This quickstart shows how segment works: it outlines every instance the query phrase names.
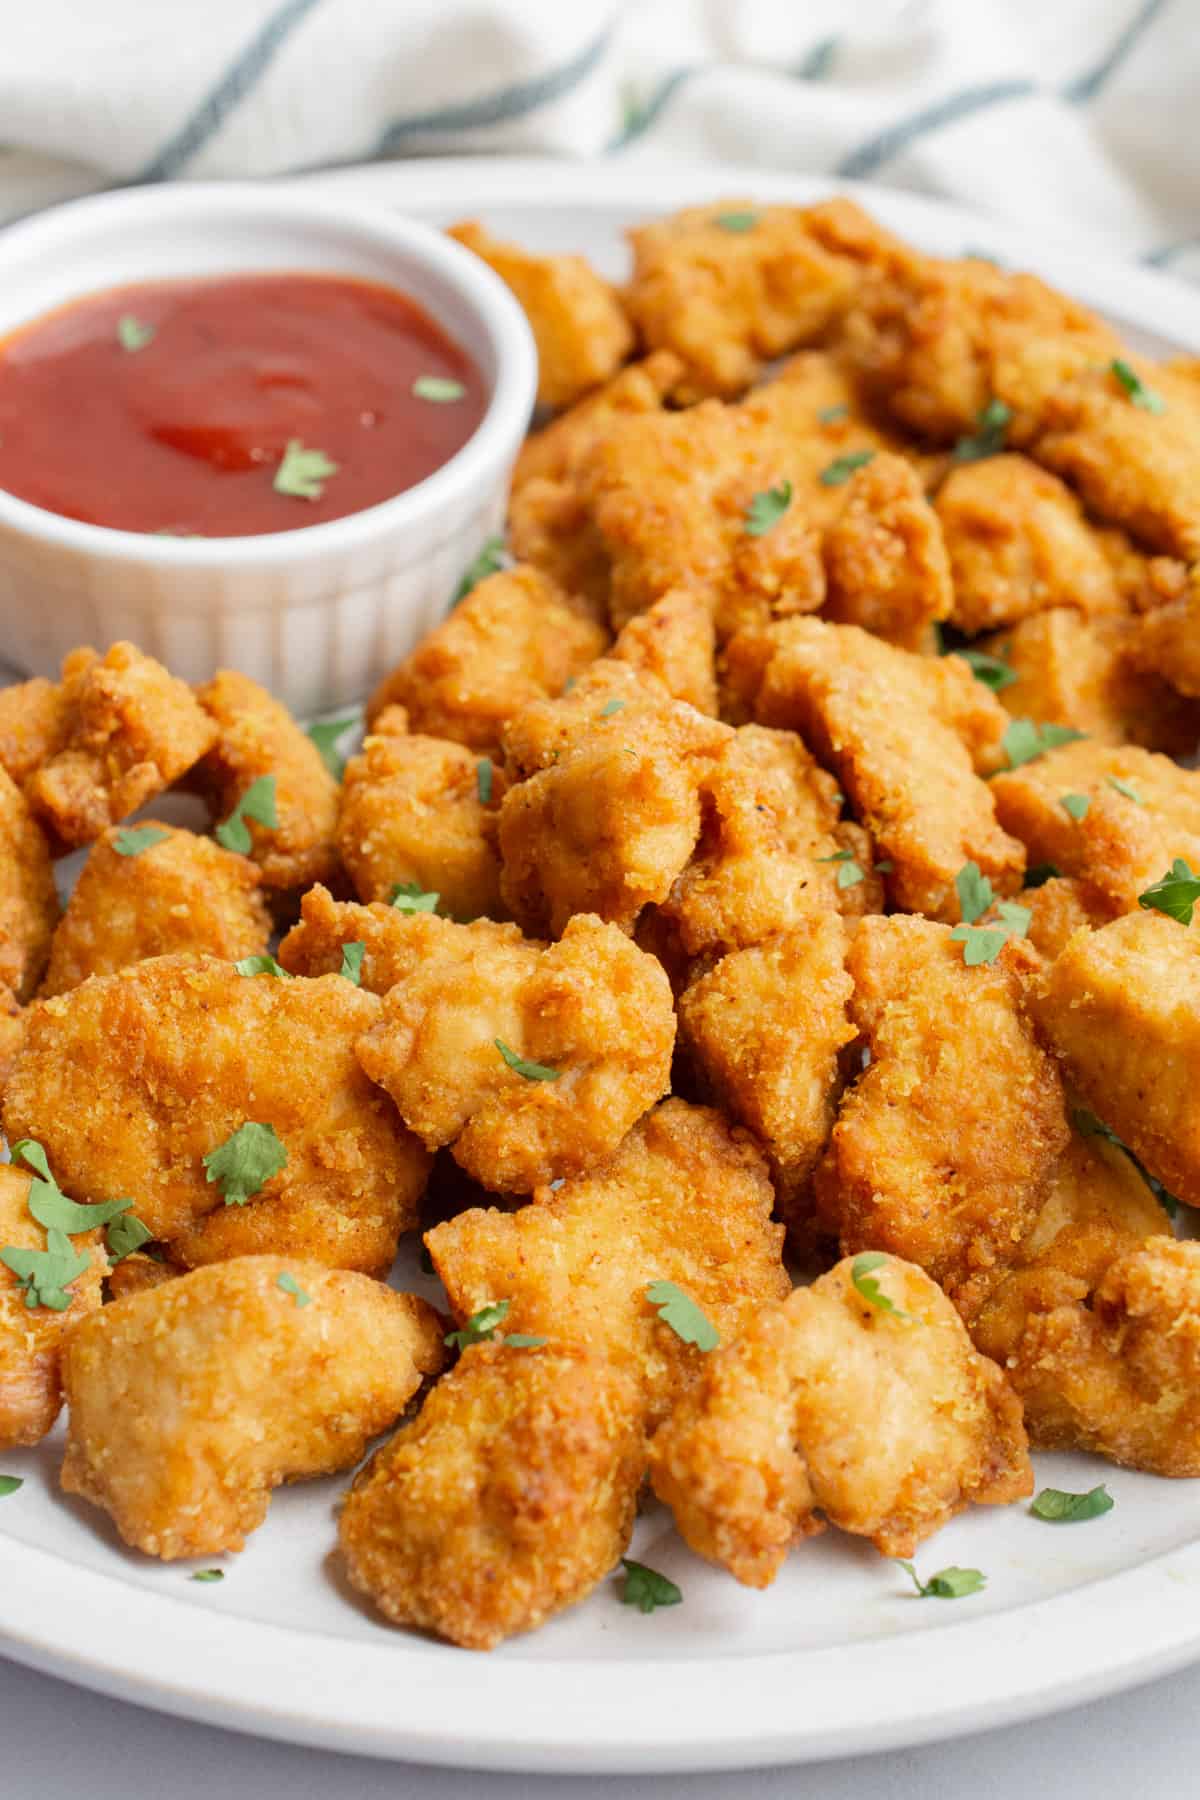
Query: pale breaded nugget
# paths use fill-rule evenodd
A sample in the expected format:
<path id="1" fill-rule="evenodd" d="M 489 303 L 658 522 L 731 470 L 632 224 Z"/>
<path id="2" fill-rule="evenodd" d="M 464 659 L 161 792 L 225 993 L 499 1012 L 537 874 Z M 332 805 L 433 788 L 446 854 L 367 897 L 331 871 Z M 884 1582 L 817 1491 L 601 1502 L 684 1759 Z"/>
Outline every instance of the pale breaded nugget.
<path id="1" fill-rule="evenodd" d="M 438 1372 L 444 1361 L 439 1317 L 427 1303 L 358 1274 L 276 1256 L 246 1256 L 195 1272 L 106 1307 L 68 1332 L 62 1368 L 71 1421 L 60 1482 L 65 1492 L 80 1495 L 108 1512 L 126 1544 L 164 1560 L 237 1551 L 266 1517 L 271 1490 L 282 1483 L 332 1474 L 357 1462 L 371 1437 L 393 1424 L 426 1375 Z"/>
<path id="2" fill-rule="evenodd" d="M 874 918 L 862 921 L 852 938 L 846 966 L 855 984 L 849 1015 L 868 1041 L 871 1063 L 844 1097 L 828 1150 L 813 1179 L 820 1221 L 848 1253 L 879 1248 L 918 1263 L 953 1295 L 974 1277 L 990 1278 L 1010 1267 L 1037 1214 L 1043 1181 L 1070 1136 L 1056 1061 L 1040 1048 L 1024 1015 L 1012 947 L 996 962 L 968 968 L 947 926 L 912 917 Z"/>
<path id="3" fill-rule="evenodd" d="M 400 1232 L 413 1224 L 429 1161 L 386 1097 L 361 1074 L 353 1042 L 380 1017 L 381 1001 L 337 976 L 314 980 L 244 977 L 216 958 L 173 954 L 96 978 L 28 1010 L 25 1041 L 5 1091 L 5 1131 L 10 1140 L 26 1136 L 40 1140 L 65 1191 L 90 1202 L 134 1196 L 138 1215 L 176 1260 L 193 1264 L 261 1248 L 377 1273 L 388 1270 Z M 202 1161 L 248 1123 L 271 1127 L 286 1152 L 287 1162 L 241 1204 L 227 1203 Z"/>
<path id="4" fill-rule="evenodd" d="M 1158 912 L 1132 911 L 1091 933 L 1074 936 L 1031 993 L 1030 1004 L 1039 1028 L 1090 1108 L 1132 1149 L 1148 1170 L 1188 1205 L 1200 1206 L 1200 1115 L 1195 1102 L 1197 1053 L 1200 1049 L 1200 935 Z"/>
<path id="5" fill-rule="evenodd" d="M 1120 912 L 1136 907 L 1139 894 L 1170 869 L 1174 858 L 1181 857 L 1200 869 L 1200 773 L 1182 769 L 1168 758 L 1133 746 L 1112 747 L 1084 739 L 1051 749 L 991 782 L 997 813 L 1002 825 L 1025 843 L 1030 864 L 1051 863 L 1065 875 L 1084 879 Z M 1064 796 L 1088 802 L 1080 817 L 1063 805 Z"/>
<path id="6" fill-rule="evenodd" d="M 1117 910 L 1101 893 L 1086 882 L 1070 877 L 1052 876 L 1039 885 L 1022 889 L 1016 899 L 1031 915 L 1023 942 L 1047 961 L 1052 961 L 1061 952 L 1075 932 L 1081 929 L 1091 930 L 1109 922 Z M 993 906 L 978 921 L 983 926 L 1004 924 L 1002 916 Z M 1031 966 L 1027 973 L 1032 976 L 1037 971 Z"/>
<path id="7" fill-rule="evenodd" d="M 214 745 L 197 770 L 197 784 L 205 794 L 217 820 L 226 820 L 255 781 L 268 776 L 274 778 L 275 827 L 245 819 L 252 844 L 248 853 L 259 866 L 264 887 L 275 890 L 300 889 L 318 881 L 328 882 L 337 870 L 335 839 L 339 789 L 312 740 L 282 704 L 249 678 L 232 670 L 221 670 L 197 691 L 197 699 L 218 728 Z"/>
<path id="8" fill-rule="evenodd" d="M 1135 640 L 1135 652 L 1140 666 L 1156 673 L 1179 693 L 1192 698 L 1200 698 L 1200 578 L 1193 578 L 1182 595 L 1166 604 L 1148 611 L 1139 623 Z"/>
<path id="9" fill-rule="evenodd" d="M 642 681 L 660 685 L 670 696 L 714 717 L 718 711 L 715 665 L 716 638 L 711 605 L 705 596 L 692 587 L 673 588 L 644 612 L 634 616 L 624 626 L 611 648 L 611 658 L 631 666 Z"/>
<path id="10" fill-rule="evenodd" d="M 822 548 L 828 590 L 823 615 L 838 622 L 858 625 L 903 648 L 918 651 L 926 645 L 931 625 L 950 616 L 954 595 L 948 556 L 938 515 L 926 499 L 918 473 L 903 457 L 879 453 L 850 477 L 842 511 L 826 532 Z"/>
<path id="11" fill-rule="evenodd" d="M 70 705 L 66 688 L 44 678 L 38 677 L 24 682 L 0 688 L 0 765 L 21 788 L 32 774 L 64 747 L 70 726 Z"/>
<path id="12" fill-rule="evenodd" d="M 51 941 L 60 913 L 49 847 L 18 786 L 0 769 L 0 982 L 22 1001 L 33 996 L 50 955 Z"/>
<path id="13" fill-rule="evenodd" d="M 831 1526 L 871 1539 L 884 1555 L 905 1556 L 970 1504 L 1008 1504 L 1034 1491 L 1020 1402 L 999 1370 L 975 1351 L 953 1307 L 929 1277 L 910 1263 L 885 1258 L 870 1277 L 883 1305 L 869 1299 L 854 1279 L 856 1264 L 849 1257 L 812 1285 L 757 1313 L 736 1341 L 712 1353 L 700 1377 L 650 1442 L 651 1480 L 690 1547 L 753 1588 L 770 1585 L 794 1543 L 820 1529 L 814 1507 Z"/>
<path id="14" fill-rule="evenodd" d="M 613 287 L 599 276 L 583 256 L 574 255 L 537 255 L 495 238 L 476 221 L 464 221 L 448 228 L 448 234 L 486 262 L 515 295 L 529 322 L 537 348 L 539 373 L 537 397 L 540 406 L 564 408 L 613 375 L 634 347 L 634 334 Z"/>
<path id="15" fill-rule="evenodd" d="M 1085 614 L 1117 611 L 1121 600 L 1117 577 L 1098 535 L 1085 520 L 1082 507 L 1066 484 L 1025 456 L 1011 453 L 954 465 L 933 502 L 943 530 L 953 578 L 952 622 L 970 635 L 1014 623 L 1052 608 L 1071 607 Z"/>
<path id="16" fill-rule="evenodd" d="M 639 1379 L 649 1422 L 661 1421 L 674 1399 L 698 1376 L 705 1354 L 676 1334 L 645 1295 L 648 1286 L 663 1279 L 681 1287 L 726 1341 L 737 1338 L 763 1303 L 785 1297 L 791 1284 L 780 1259 L 784 1227 L 771 1224 L 772 1191 L 766 1162 L 748 1134 L 730 1127 L 718 1112 L 671 1098 L 631 1130 L 611 1160 L 557 1188 L 539 1188 L 532 1203 L 512 1213 L 473 1209 L 427 1232 L 426 1243 L 460 1322 L 493 1301 L 510 1300 L 505 1331 L 546 1336 L 553 1344 L 589 1344 Z"/>
<path id="17" fill-rule="evenodd" d="M 631 1536 L 645 1459 L 637 1385 L 604 1357 L 588 1350 L 506 1346 L 502 1343 L 472 1346 L 427 1399 L 418 1418 L 402 1428 L 362 1471 L 340 1511 L 339 1540 L 349 1579 L 393 1622 L 425 1628 L 467 1649 L 490 1650 L 511 1635 L 534 1629 L 587 1594 L 615 1565 Z"/>
<path id="18" fill-rule="evenodd" d="M 548 946 L 523 940 L 519 932 L 462 927 L 427 915 L 419 922 L 428 947 L 420 963 L 387 992 L 378 1020 L 357 1040 L 357 1056 L 368 1076 L 386 1089 L 405 1121 L 430 1150 L 449 1145 L 457 1162 L 493 1191 L 530 1192 L 537 1184 L 579 1173 L 615 1150 L 623 1136 L 669 1087 L 675 1024 L 669 985 L 660 967 L 616 928 L 588 915 L 573 918 L 559 943 Z"/>
<path id="19" fill-rule="evenodd" d="M 887 886 L 894 906 L 951 921 L 960 917 L 954 880 L 966 861 L 974 860 L 1002 894 L 1019 888 L 1025 862 L 1021 845 L 999 828 L 990 788 L 973 772 L 972 751 L 986 768 L 1007 723 L 1007 715 L 959 657 L 922 658 L 887 644 L 856 627 L 797 618 L 732 644 L 726 661 L 735 668 L 741 664 L 759 721 L 800 730 L 819 758 L 833 770 L 884 859 L 892 863 Z"/>
<path id="20" fill-rule="evenodd" d="M 148 958 L 175 952 L 206 953 L 232 961 L 267 951 L 271 922 L 260 893 L 258 869 L 247 858 L 225 850 L 210 839 L 155 821 L 143 821 L 132 835 L 114 826 L 92 847 L 54 936 L 42 997 L 65 992 L 92 975 L 105 975 Z M 135 841 L 141 832 L 156 834 L 144 847 Z"/>
<path id="21" fill-rule="evenodd" d="M 16 1273 L 0 1261 L 0 1450 L 38 1443 L 52 1427 L 62 1404 L 60 1357 L 64 1329 L 77 1318 L 101 1306 L 103 1278 L 108 1268 L 101 1230 L 95 1229 L 70 1236 L 71 1250 L 87 1259 L 87 1266 L 63 1290 L 69 1297 L 68 1307 L 61 1311 L 42 1304 L 30 1307 Z M 46 1251 L 48 1233 L 28 1212 L 27 1204 L 31 1183 L 30 1174 L 4 1163 L 0 1167 L 0 1250 Z"/>
<path id="22" fill-rule="evenodd" d="M 367 737 L 361 753 L 350 759 L 345 770 L 337 828 L 337 850 L 358 895 L 365 901 L 389 900 L 397 888 L 414 884 L 423 891 L 437 893 L 443 912 L 464 919 L 505 913 L 500 894 L 500 864 L 496 844 L 497 813 L 506 787 L 504 773 L 475 752 L 445 739 L 389 733 Z M 386 723 L 395 709 L 388 708 L 380 719 Z"/>
<path id="23" fill-rule="evenodd" d="M 99 660 L 92 650 L 76 650 L 64 660 L 62 694 L 68 712 L 62 744 L 29 778 L 27 791 L 31 807 L 58 845 L 69 849 L 89 842 L 187 773 L 211 747 L 217 734 L 187 686 L 130 643 L 118 642 Z"/>
<path id="24" fill-rule="evenodd" d="M 569 597 L 554 582 L 531 566 L 519 566 L 487 577 L 375 688 L 365 715 L 372 726 L 387 704 L 403 704 L 413 733 L 452 740 L 478 751 L 495 751 L 505 722 L 530 700 L 559 693 L 570 678 L 606 650 L 608 634 L 584 604 Z"/>
<path id="25" fill-rule="evenodd" d="M 758 1137 L 770 1159 L 780 1214 L 802 1246 L 809 1235 L 808 1179 L 829 1139 L 842 1086 L 841 1053 L 857 1034 L 846 1013 L 854 985 L 845 968 L 846 930 L 837 916 L 818 916 L 764 943 L 730 953 L 684 991 L 678 1005 L 680 1039 L 709 1096 Z"/>
<path id="26" fill-rule="evenodd" d="M 631 229 L 634 271 L 626 295 L 627 308 L 646 345 L 674 350 L 688 366 L 677 392 L 686 401 L 709 395 L 732 396 L 749 386 L 761 372 L 764 362 L 818 338 L 847 307 L 856 289 L 855 272 L 845 261 L 828 253 L 809 233 L 804 209 L 734 199 L 682 210 Z"/>
<path id="27" fill-rule="evenodd" d="M 998 696 L 1012 716 L 1069 726 L 1100 742 L 1114 744 L 1133 743 L 1169 754 L 1187 754 L 1200 740 L 1200 709 L 1142 664 L 1143 635 L 1152 621 L 1116 615 L 1087 618 L 1075 609 L 1059 607 L 1027 618 L 1011 629 L 981 641 L 977 647 L 1007 663 L 1016 679 L 999 690 Z"/>

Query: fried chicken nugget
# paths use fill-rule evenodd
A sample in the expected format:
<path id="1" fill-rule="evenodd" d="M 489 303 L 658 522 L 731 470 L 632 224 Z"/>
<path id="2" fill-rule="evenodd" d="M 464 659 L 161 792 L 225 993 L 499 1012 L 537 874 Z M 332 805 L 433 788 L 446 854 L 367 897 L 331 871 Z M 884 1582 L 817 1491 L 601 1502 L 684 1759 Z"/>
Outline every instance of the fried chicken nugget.
<path id="1" fill-rule="evenodd" d="M 718 704 L 715 664 L 716 637 L 711 607 L 706 598 L 694 588 L 672 588 L 644 612 L 634 616 L 623 627 L 611 649 L 611 658 L 631 666 L 644 683 L 660 685 L 672 698 L 687 703 L 706 715 L 717 716 Z"/>
<path id="2" fill-rule="evenodd" d="M 726 655 L 735 680 L 753 695 L 754 714 L 762 723 L 800 730 L 821 761 L 831 766 L 884 859 L 892 862 L 887 884 L 893 905 L 949 921 L 960 917 L 954 878 L 968 860 L 974 860 L 1003 894 L 1019 887 L 1025 863 L 1021 845 L 998 826 L 992 794 L 971 765 L 992 766 L 1008 716 L 959 657 L 923 658 L 882 642 L 859 628 L 797 618 L 734 642 Z"/>
<path id="3" fill-rule="evenodd" d="M 349 1579 L 393 1622 L 425 1628 L 467 1649 L 491 1650 L 509 1636 L 534 1629 L 587 1594 L 610 1571 L 629 1544 L 646 1457 L 635 1382 L 603 1357 L 586 1349 L 512 1348 L 501 1343 L 473 1346 L 429 1396 L 419 1416 L 379 1451 L 358 1478 L 342 1509 L 338 1536 Z"/>
<path id="4" fill-rule="evenodd" d="M 724 1340 L 737 1337 L 763 1302 L 783 1298 L 791 1285 L 781 1260 L 783 1228 L 770 1222 L 773 1193 L 765 1160 L 752 1139 L 713 1110 L 670 1098 L 637 1124 L 608 1161 L 556 1188 L 538 1188 L 532 1203 L 512 1213 L 473 1209 L 428 1231 L 425 1241 L 460 1323 L 489 1303 L 509 1299 L 505 1331 L 546 1336 L 554 1344 L 589 1344 L 639 1380 L 648 1420 L 660 1421 L 674 1400 L 697 1376 L 705 1355 L 661 1320 L 645 1289 L 659 1280 L 674 1282 L 699 1307 Z"/>
<path id="5" fill-rule="evenodd" d="M 260 892 L 258 868 L 246 858 L 225 850 L 211 840 L 156 821 L 144 821 L 137 829 L 157 836 L 143 847 L 121 850 L 127 834 L 114 826 L 94 844 L 55 932 L 42 997 L 63 993 L 93 975 L 106 975 L 144 959 L 174 952 L 206 953 L 232 961 L 267 951 L 272 925 Z"/>
<path id="6" fill-rule="evenodd" d="M 0 984 L 0 1100 L 24 1039 L 25 1013 L 10 989 Z"/>
<path id="7" fill-rule="evenodd" d="M 974 1278 L 988 1280 L 1014 1263 L 1021 1242 L 1034 1223 L 1046 1175 L 1070 1136 L 1056 1061 L 1040 1048 L 1024 1015 L 1021 984 L 1011 965 L 1013 947 L 997 962 L 968 968 L 947 927 L 916 917 L 864 919 L 852 938 L 846 965 L 855 985 L 849 1013 L 870 1046 L 871 1064 L 844 1097 L 829 1146 L 813 1180 L 819 1218 L 847 1252 L 885 1250 L 919 1264 L 952 1295 Z"/>
<path id="8" fill-rule="evenodd" d="M 650 1442 L 651 1480 L 690 1547 L 753 1588 L 771 1585 L 793 1544 L 821 1528 L 813 1508 L 838 1529 L 870 1538 L 884 1555 L 905 1556 L 970 1504 L 1007 1504 L 1034 1491 L 1020 1402 L 999 1370 L 973 1349 L 961 1320 L 934 1282 L 914 1265 L 889 1258 L 872 1276 L 888 1307 L 869 1300 L 854 1280 L 855 1262 L 847 1258 L 812 1285 L 755 1314 L 738 1340 L 713 1352 L 695 1384 Z"/>
<path id="9" fill-rule="evenodd" d="M 1109 922 L 1116 915 L 1113 906 L 1102 894 L 1087 883 L 1073 878 L 1053 876 L 1036 886 L 1022 889 L 1016 900 L 1031 914 L 1023 943 L 1047 961 L 1052 961 L 1059 955 L 1075 932 L 1081 929 L 1091 930 Z M 993 906 L 980 917 L 980 925 L 1003 925 L 1003 916 Z M 1031 963 L 1028 969 L 1015 971 L 1031 976 L 1037 972 Z"/>
<path id="10" fill-rule="evenodd" d="M 442 1368 L 441 1323 L 433 1307 L 358 1274 L 276 1256 L 245 1256 L 207 1268 L 114 1303 L 69 1329 L 64 1347 L 63 1379 L 71 1415 L 61 1486 L 107 1511 L 126 1544 L 165 1561 L 239 1550 L 266 1517 L 271 1491 L 281 1483 L 332 1474 L 359 1461 L 369 1439 L 394 1422 L 426 1376 Z"/>
<path id="11" fill-rule="evenodd" d="M 0 1450 L 37 1444 L 52 1428 L 62 1404 L 60 1357 L 64 1331 L 76 1318 L 101 1307 L 103 1279 L 108 1267 L 101 1230 L 95 1229 L 70 1236 L 72 1251 L 88 1258 L 88 1266 L 64 1288 L 69 1297 L 68 1309 L 59 1311 L 42 1304 L 30 1308 L 16 1274 L 0 1261 Z M 32 1177 L 8 1163 L 0 1166 L 0 1249 L 46 1251 L 48 1234 L 29 1214 L 27 1204 Z"/>
<path id="12" fill-rule="evenodd" d="M 316 746 L 281 703 L 253 680 L 233 670 L 221 670 L 197 691 L 197 699 L 216 726 L 216 742 L 197 769 L 197 782 L 219 819 L 228 819 L 255 780 L 273 777 L 276 823 L 273 828 L 251 819 L 245 820 L 251 841 L 250 856 L 258 865 L 265 888 L 285 891 L 329 881 L 338 869 L 335 841 L 339 791 Z"/>
<path id="13" fill-rule="evenodd" d="M 300 919 L 279 944 L 279 961 L 290 974 L 312 977 L 341 972 L 344 948 L 361 943 L 363 952 L 358 981 L 361 989 L 381 996 L 414 973 L 428 956 L 445 956 L 447 945 L 457 943 L 460 931 L 470 932 L 469 940 L 483 955 L 490 944 L 502 956 L 508 946 L 522 941 L 517 926 L 478 919 L 462 927 L 430 911 L 410 913 L 382 903 L 361 904 L 337 901 L 319 885 L 302 897 Z"/>
<path id="14" fill-rule="evenodd" d="M 33 996 L 49 958 L 52 938 L 60 913 L 49 847 L 18 786 L 0 769 L 0 982 L 22 1001 Z"/>
<path id="15" fill-rule="evenodd" d="M 924 650 L 933 624 L 950 616 L 954 598 L 950 564 L 938 515 L 926 499 L 917 469 L 900 456 L 879 453 L 851 476 L 842 511 L 826 533 L 822 549 L 828 590 L 823 615 L 837 622 L 859 626 L 904 649 Z"/>
<path id="16" fill-rule="evenodd" d="M 1200 581 L 1199 577 L 1191 580 L 1184 593 L 1166 604 L 1149 611 L 1139 624 L 1135 641 L 1135 652 L 1140 666 L 1158 675 L 1179 693 L 1193 699 L 1200 699 Z"/>
<path id="17" fill-rule="evenodd" d="M 88 843 L 190 771 L 211 747 L 217 734 L 187 686 L 129 642 L 118 642 L 100 659 L 89 649 L 76 650 L 64 660 L 62 694 L 67 711 L 66 731 L 60 746 L 28 779 L 27 793 L 32 810 L 59 846 L 72 848 Z"/>
<path id="18" fill-rule="evenodd" d="M 367 706 L 367 722 L 372 725 L 387 704 L 404 705 L 412 732 L 454 741 L 477 751 L 495 752 L 505 722 L 531 700 L 559 693 L 570 678 L 606 650 L 608 634 L 584 604 L 570 597 L 536 568 L 520 565 L 485 578 L 377 687 Z"/>
<path id="19" fill-rule="evenodd" d="M 537 255 L 495 238 L 476 221 L 464 221 L 448 228 L 448 234 L 488 264 L 515 295 L 529 322 L 537 348 L 539 373 L 537 397 L 539 405 L 554 408 L 566 407 L 612 376 L 634 347 L 634 334 L 614 289 L 579 255 Z"/>
<path id="20" fill-rule="evenodd" d="M 5 1135 L 40 1140 L 65 1191 L 92 1202 L 132 1195 L 138 1215 L 176 1260 L 192 1265 L 261 1249 L 378 1273 L 390 1268 L 400 1232 L 414 1223 L 430 1160 L 385 1097 L 360 1071 L 352 1046 L 380 1017 L 381 1001 L 336 976 L 311 981 L 242 976 L 217 958 L 173 955 L 146 961 L 36 1004 L 28 1012 L 25 1040 L 5 1093 Z M 272 1128 L 288 1161 L 241 1204 L 223 1203 L 223 1187 L 209 1178 L 203 1161 L 248 1122 Z"/>
<path id="21" fill-rule="evenodd" d="M 67 690 L 58 684 L 39 677 L 0 688 L 0 766 L 22 789 L 30 777 L 65 745 L 70 727 L 71 712 Z"/>
<path id="22" fill-rule="evenodd" d="M 500 862 L 496 844 L 497 814 L 506 787 L 504 773 L 463 745 L 438 738 L 389 733 L 368 735 L 361 752 L 346 764 L 337 829 L 337 849 L 356 891 L 364 901 L 389 900 L 397 887 L 415 884 L 424 892 L 436 892 L 444 912 L 463 919 L 505 915 L 500 889 Z M 394 709 L 387 709 L 379 721 L 385 723 Z"/>
<path id="23" fill-rule="evenodd" d="M 355 1048 L 365 1074 L 386 1089 L 405 1121 L 430 1150 L 449 1145 L 458 1163 L 490 1190 L 525 1193 L 544 1182 L 579 1173 L 615 1150 L 625 1133 L 668 1089 L 675 1025 L 669 982 L 658 964 L 615 927 L 587 914 L 571 919 L 560 942 L 549 946 L 524 940 L 516 929 L 482 931 L 424 915 L 418 923 L 428 948 L 420 964 L 387 991 L 378 1021 L 362 1034 Z"/>

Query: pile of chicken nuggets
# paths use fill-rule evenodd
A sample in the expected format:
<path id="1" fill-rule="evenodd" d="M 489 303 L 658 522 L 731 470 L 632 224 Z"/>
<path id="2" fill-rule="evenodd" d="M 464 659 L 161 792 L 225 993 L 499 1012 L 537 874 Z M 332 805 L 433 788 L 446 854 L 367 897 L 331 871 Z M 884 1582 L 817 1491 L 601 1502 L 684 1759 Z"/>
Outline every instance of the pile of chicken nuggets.
<path id="1" fill-rule="evenodd" d="M 635 228 L 631 278 L 619 291 L 577 257 L 530 255 L 467 223 L 454 233 L 515 289 L 539 342 L 545 414 L 516 466 L 508 537 L 464 580 L 465 595 L 373 694 L 362 747 L 345 766 L 252 680 L 230 671 L 193 690 L 130 643 L 70 655 L 61 676 L 0 691 L 0 1059 L 9 1164 L 0 1167 L 0 1447 L 35 1444 L 69 1408 L 62 1485 L 108 1512 L 126 1544 L 163 1559 L 238 1551 L 281 1483 L 351 1470 L 383 1432 L 340 1507 L 340 1552 L 347 1577 L 387 1619 L 486 1649 L 577 1602 L 619 1565 L 648 1485 L 694 1551 L 756 1588 L 819 1531 L 852 1532 L 903 1558 L 959 1511 L 1031 1495 L 1030 1446 L 1081 1450 L 1158 1475 L 1200 1477 L 1200 1245 L 1175 1238 L 1174 1206 L 1200 1207 L 1200 774 L 1181 765 L 1200 735 L 1200 369 L 1141 358 L 1078 303 L 987 260 L 926 257 L 842 199 L 802 209 L 725 200 Z M 386 1285 L 402 1238 L 420 1231 L 448 1311 Z M 210 834 L 154 818 L 155 797 L 180 786 L 207 803 Z M 86 846 L 87 863 L 61 913 L 53 859 Z"/>

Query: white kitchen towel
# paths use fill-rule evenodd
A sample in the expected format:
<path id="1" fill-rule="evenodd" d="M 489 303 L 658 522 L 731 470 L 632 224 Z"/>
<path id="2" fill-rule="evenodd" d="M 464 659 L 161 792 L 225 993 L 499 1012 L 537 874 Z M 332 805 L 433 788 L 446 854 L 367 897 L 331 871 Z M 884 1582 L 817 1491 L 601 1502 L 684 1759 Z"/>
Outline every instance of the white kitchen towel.
<path id="1" fill-rule="evenodd" d="M 722 160 L 901 185 L 971 203 L 1021 225 L 1200 278 L 1200 0 L 103 0 L 0 0 L 0 222 L 65 198 L 115 185 L 176 179 L 274 175 L 390 157 L 454 153 L 537 152 L 579 158 Z"/>

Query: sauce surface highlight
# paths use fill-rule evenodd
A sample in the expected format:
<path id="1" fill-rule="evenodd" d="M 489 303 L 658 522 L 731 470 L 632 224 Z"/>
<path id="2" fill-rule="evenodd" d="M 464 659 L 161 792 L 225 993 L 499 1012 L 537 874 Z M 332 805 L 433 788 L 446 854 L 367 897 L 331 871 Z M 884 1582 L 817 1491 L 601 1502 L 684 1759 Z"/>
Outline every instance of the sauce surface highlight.
<path id="1" fill-rule="evenodd" d="M 489 395 L 473 362 L 416 303 L 396 289 L 352 278 L 302 273 L 272 273 L 156 282 L 88 296 L 20 328 L 0 344 L 0 488 L 60 515 L 130 531 L 212 536 L 259 535 L 325 522 L 373 506 L 414 485 L 445 464 L 475 431 Z M 278 492 L 273 485 L 290 442 L 338 465 L 317 482 L 317 498 Z"/>

